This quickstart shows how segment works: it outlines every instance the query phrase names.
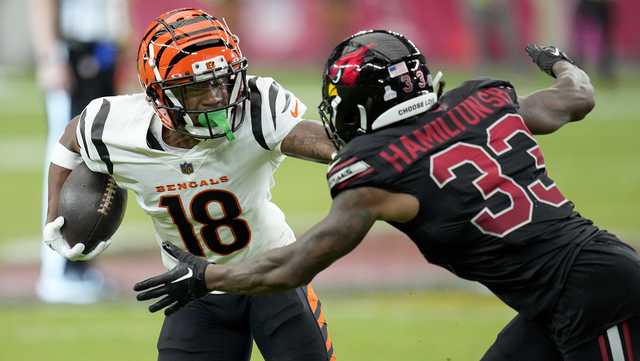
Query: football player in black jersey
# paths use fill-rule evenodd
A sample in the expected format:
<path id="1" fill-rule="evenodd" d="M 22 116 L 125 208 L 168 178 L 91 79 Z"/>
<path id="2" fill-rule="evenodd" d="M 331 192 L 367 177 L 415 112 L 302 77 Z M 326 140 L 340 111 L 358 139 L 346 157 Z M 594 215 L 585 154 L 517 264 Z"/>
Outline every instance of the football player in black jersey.
<path id="1" fill-rule="evenodd" d="M 631 247 L 578 214 L 547 174 L 543 155 L 532 134 L 552 133 L 568 122 L 582 120 L 595 105 L 591 79 L 557 48 L 531 45 L 525 49 L 539 68 L 556 79 L 550 87 L 519 98 L 510 82 L 490 79 L 471 80 L 444 94 L 440 73 L 432 76 L 420 51 L 404 35 L 376 29 L 355 34 L 337 46 L 325 65 L 320 112 L 327 130 L 339 151 L 327 174 L 333 200 L 330 213 L 294 243 L 244 263 L 231 266 L 207 264 L 205 260 L 186 254 L 167 243 L 164 248 L 182 262 L 172 271 L 136 284 L 139 301 L 163 296 L 162 304 L 185 303 L 211 289 L 252 294 L 292 288 L 310 282 L 314 276 L 358 245 L 376 220 L 384 220 L 410 236 L 426 259 L 466 279 L 481 282 L 519 314 L 499 335 L 482 360 L 556 360 L 595 361 L 640 360 L 640 258 Z"/>

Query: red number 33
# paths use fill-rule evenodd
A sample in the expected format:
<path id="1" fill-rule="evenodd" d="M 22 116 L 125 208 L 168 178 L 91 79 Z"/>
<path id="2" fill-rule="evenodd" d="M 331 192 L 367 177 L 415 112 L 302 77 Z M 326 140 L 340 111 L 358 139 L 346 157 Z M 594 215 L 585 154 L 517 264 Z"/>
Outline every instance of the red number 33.
<path id="1" fill-rule="evenodd" d="M 463 165 L 471 164 L 482 174 L 471 182 L 486 200 L 499 193 L 508 197 L 510 205 L 504 209 L 496 213 L 485 207 L 470 220 L 481 232 L 499 237 L 503 237 L 532 221 L 533 203 L 525 188 L 503 173 L 500 163 L 486 150 L 481 146 L 460 142 L 432 156 L 430 163 L 430 176 L 441 189 L 457 177 L 452 171 Z M 516 114 L 510 114 L 503 117 L 487 129 L 487 146 L 497 157 L 513 149 L 508 141 L 517 134 L 522 134 L 530 138 L 535 145 L 526 151 L 530 156 L 534 158 L 536 167 L 540 169 L 545 167 L 544 159 L 539 147 L 520 116 Z M 568 201 L 560 192 L 554 183 L 546 187 L 539 179 L 525 186 L 537 201 L 556 207 L 561 206 Z"/>

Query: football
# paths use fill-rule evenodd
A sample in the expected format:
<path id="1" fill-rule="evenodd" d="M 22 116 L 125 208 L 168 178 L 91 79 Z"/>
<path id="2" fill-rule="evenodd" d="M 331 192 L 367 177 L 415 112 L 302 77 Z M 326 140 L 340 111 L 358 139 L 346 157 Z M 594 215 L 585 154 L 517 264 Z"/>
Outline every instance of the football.
<path id="1" fill-rule="evenodd" d="M 86 254 L 92 250 L 102 241 L 110 239 L 122 222 L 126 209 L 127 191 L 118 187 L 114 179 L 107 175 L 93 172 L 83 163 L 71 172 L 62 187 L 58 207 L 58 215 L 63 216 L 65 221 L 61 231 L 64 238 L 71 247 L 80 242 L 84 243 L 85 247 L 83 253 Z"/>

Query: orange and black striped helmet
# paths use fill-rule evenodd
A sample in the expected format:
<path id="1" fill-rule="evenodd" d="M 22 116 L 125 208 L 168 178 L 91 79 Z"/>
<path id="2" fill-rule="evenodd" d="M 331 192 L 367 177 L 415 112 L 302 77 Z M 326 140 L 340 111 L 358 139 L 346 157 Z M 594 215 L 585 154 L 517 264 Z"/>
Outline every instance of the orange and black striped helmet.
<path id="1" fill-rule="evenodd" d="M 176 130 L 197 138 L 214 138 L 226 136 L 229 140 L 233 139 L 233 133 L 240 125 L 244 118 L 244 103 L 248 96 L 246 81 L 247 60 L 243 56 L 238 44 L 240 39 L 231 32 L 224 19 L 218 19 L 201 10 L 193 9 L 178 9 L 165 13 L 152 21 L 143 37 L 138 50 L 137 65 L 140 82 L 165 127 Z"/>

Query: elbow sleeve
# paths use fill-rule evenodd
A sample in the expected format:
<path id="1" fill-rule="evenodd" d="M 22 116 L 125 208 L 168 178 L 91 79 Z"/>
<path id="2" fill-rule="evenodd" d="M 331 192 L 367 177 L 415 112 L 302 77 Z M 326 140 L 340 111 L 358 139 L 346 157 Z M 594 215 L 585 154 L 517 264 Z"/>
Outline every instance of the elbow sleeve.
<path id="1" fill-rule="evenodd" d="M 51 163 L 55 164 L 61 167 L 68 169 L 73 169 L 82 163 L 82 158 L 79 154 L 72 151 L 68 149 L 59 142 L 55 144 L 53 151 L 50 156 Z"/>

